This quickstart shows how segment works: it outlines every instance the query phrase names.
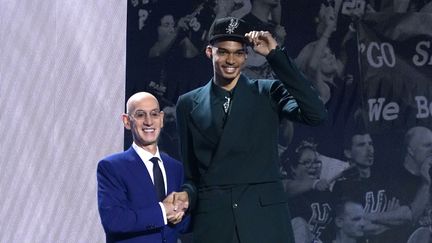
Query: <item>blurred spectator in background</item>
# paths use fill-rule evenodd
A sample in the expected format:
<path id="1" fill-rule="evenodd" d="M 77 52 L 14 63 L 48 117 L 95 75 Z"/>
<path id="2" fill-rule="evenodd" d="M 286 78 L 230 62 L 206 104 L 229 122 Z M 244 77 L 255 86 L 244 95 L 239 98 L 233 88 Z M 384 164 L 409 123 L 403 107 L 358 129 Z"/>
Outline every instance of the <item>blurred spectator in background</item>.
<path id="1" fill-rule="evenodd" d="M 364 213 L 364 209 L 361 203 L 355 202 L 356 201 L 342 199 L 335 207 L 334 212 L 335 216 L 334 225 L 336 229 L 336 233 L 335 238 L 331 243 L 356 243 L 361 242 L 360 240 L 364 235 L 364 228 L 365 224 Z"/>
<path id="2" fill-rule="evenodd" d="M 372 139 L 369 133 L 363 129 L 347 131 L 346 147 L 344 152 L 350 163 L 357 169 L 358 173 L 346 177 L 342 180 L 337 181 L 333 190 L 334 198 L 348 197 L 353 199 L 362 203 L 365 212 L 364 241 L 370 243 L 395 242 L 406 243 L 408 236 L 407 231 L 414 219 L 419 217 L 419 213 L 424 209 L 425 201 L 429 198 L 427 192 L 430 185 L 430 178 L 424 180 L 424 184 L 418 182 L 423 180 L 412 175 L 408 175 L 397 163 L 394 167 L 383 172 L 372 169 L 375 158 L 375 151 Z M 415 138 L 414 140 L 407 139 L 407 144 L 411 146 L 407 151 L 412 152 L 406 155 L 411 158 L 428 157 L 432 159 L 432 133 L 423 137 L 428 139 Z M 426 169 L 430 168 L 430 164 L 424 167 Z M 420 174 L 427 175 L 426 171 Z M 419 175 L 421 170 L 416 170 Z M 410 139 L 416 136 L 409 136 Z M 419 134 L 425 134 L 424 131 Z M 409 163 L 412 165 L 418 163 Z M 419 185 L 414 188 L 413 185 Z"/>
<path id="3" fill-rule="evenodd" d="M 174 159 L 180 160 L 179 149 L 179 142 L 177 129 L 176 124 L 176 120 L 175 105 L 170 105 L 172 106 L 167 106 L 163 108 L 164 116 L 164 128 L 161 132 L 159 142 L 159 146 L 162 151 L 167 153 L 171 155 Z"/>
<path id="4" fill-rule="evenodd" d="M 296 59 L 295 58 L 296 63 L 309 79 L 312 80 L 314 85 L 319 92 L 322 100 L 326 103 L 330 100 L 332 94 L 331 90 L 343 84 L 345 65 L 347 61 L 346 48 L 347 41 L 353 38 L 355 30 L 351 28 L 345 35 L 338 47 L 339 53 L 337 58 L 335 52 L 331 46 L 330 40 L 337 29 L 338 12 L 341 5 L 328 4 L 322 3 L 316 20 L 317 21 L 316 34 L 318 38 L 317 40 L 309 43 L 302 49 Z M 360 18 L 362 16 L 363 12 L 356 13 L 356 18 Z"/>
<path id="5" fill-rule="evenodd" d="M 425 242 L 429 243 L 431 232 L 425 235 L 424 227 L 432 227 L 431 182 L 432 148 L 432 132 L 428 127 L 416 126 L 408 130 L 405 135 L 404 142 L 405 147 L 404 150 L 403 166 L 397 166 L 392 169 L 392 186 L 394 192 L 397 193 L 401 205 L 408 205 L 408 212 L 411 220 L 406 224 L 397 224 L 388 234 L 388 240 L 395 238 L 401 239 L 404 243 L 412 232 L 410 243 L 419 242 Z M 383 224 L 388 223 L 386 218 L 376 216 L 370 219 Z"/>
<path id="6" fill-rule="evenodd" d="M 329 190 L 329 185 L 328 181 L 324 179 L 320 179 L 321 168 L 322 164 L 319 160 L 318 152 L 316 150 L 317 145 L 310 140 L 303 140 L 300 145 L 296 148 L 294 155 L 290 158 L 285 160 L 283 165 L 287 173 L 287 179 L 285 182 L 285 186 L 287 194 L 291 198 L 289 202 L 290 210 L 292 217 L 292 224 L 296 243 L 327 242 L 329 239 L 328 225 L 332 221 L 331 212 L 331 194 Z"/>
<path id="7" fill-rule="evenodd" d="M 275 38 L 279 46 L 283 46 L 285 41 L 286 33 L 285 28 L 280 25 L 281 21 L 281 6 L 279 0 L 252 0 L 252 8 L 250 13 L 243 17 L 244 21 L 253 29 L 263 31 L 269 31 Z M 246 61 L 246 65 L 243 71 L 244 74 L 251 78 L 265 78 L 272 79 L 276 78 L 265 58 L 253 52 L 249 46 L 248 51 L 248 58 Z"/>
<path id="8" fill-rule="evenodd" d="M 250 0 L 215 0 L 215 6 L 214 10 L 215 14 L 216 14 L 215 19 L 226 17 L 232 17 L 241 18 L 243 17 L 251 11 L 252 6 Z"/>

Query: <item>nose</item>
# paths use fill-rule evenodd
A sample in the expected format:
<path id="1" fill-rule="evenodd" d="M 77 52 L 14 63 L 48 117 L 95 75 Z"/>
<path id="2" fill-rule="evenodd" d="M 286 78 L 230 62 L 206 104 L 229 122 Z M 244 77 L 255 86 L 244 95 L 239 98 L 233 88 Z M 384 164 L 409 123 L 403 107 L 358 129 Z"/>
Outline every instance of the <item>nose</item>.
<path id="1" fill-rule="evenodd" d="M 227 64 L 231 64 L 231 65 L 235 63 L 234 56 L 234 54 L 233 53 L 229 53 L 227 57 L 226 62 Z"/>
<path id="2" fill-rule="evenodd" d="M 146 125 L 152 125 L 152 120 L 150 116 L 149 115 L 145 115 L 143 120 L 143 124 Z"/>

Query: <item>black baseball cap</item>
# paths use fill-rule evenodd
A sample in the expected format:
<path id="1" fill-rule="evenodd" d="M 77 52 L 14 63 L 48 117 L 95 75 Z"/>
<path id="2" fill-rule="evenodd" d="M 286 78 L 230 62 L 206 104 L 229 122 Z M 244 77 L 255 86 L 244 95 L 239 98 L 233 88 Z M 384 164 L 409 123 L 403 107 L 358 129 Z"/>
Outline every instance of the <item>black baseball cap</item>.
<path id="1" fill-rule="evenodd" d="M 248 44 L 249 42 L 245 35 L 247 33 L 251 30 L 249 25 L 241 19 L 233 17 L 224 17 L 226 18 L 221 18 L 214 21 L 214 22 L 210 28 L 209 33 L 209 43 L 212 44 L 218 40 L 232 40 L 242 42 Z"/>

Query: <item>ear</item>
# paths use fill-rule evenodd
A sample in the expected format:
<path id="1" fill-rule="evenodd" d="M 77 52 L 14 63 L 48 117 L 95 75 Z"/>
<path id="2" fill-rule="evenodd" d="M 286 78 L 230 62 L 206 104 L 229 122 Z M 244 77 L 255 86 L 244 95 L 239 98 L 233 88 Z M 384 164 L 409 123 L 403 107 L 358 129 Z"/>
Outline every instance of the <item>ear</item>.
<path id="1" fill-rule="evenodd" d="M 128 115 L 129 114 L 122 114 L 122 119 L 124 126 L 127 130 L 131 130 L 131 126 L 130 119 Z"/>
<path id="2" fill-rule="evenodd" d="M 164 125 L 164 112 L 162 111 L 160 111 L 160 116 L 161 122 L 160 120 L 161 124 L 161 129 Z"/>
<path id="3" fill-rule="evenodd" d="M 410 146 L 408 146 L 407 149 L 407 154 L 411 157 L 415 156 L 414 155 L 414 149 Z"/>
<path id="4" fill-rule="evenodd" d="M 210 45 L 209 44 L 206 48 L 205 52 L 207 57 L 210 59 L 212 59 L 212 49 Z"/>

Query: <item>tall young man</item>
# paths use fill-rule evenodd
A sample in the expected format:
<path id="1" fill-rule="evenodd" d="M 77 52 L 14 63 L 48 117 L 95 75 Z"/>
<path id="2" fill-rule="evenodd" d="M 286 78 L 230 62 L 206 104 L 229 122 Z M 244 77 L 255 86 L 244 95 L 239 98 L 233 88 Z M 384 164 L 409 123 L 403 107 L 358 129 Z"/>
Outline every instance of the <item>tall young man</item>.
<path id="1" fill-rule="evenodd" d="M 279 171 L 277 143 L 279 121 L 283 118 L 311 125 L 318 125 L 325 119 L 326 111 L 316 92 L 295 66 L 284 50 L 278 46 L 276 41 L 268 31 L 250 31 L 246 22 L 236 18 L 229 17 L 216 20 L 209 31 L 209 44 L 204 51 L 213 64 L 213 77 L 206 85 L 179 97 L 177 105 L 177 120 L 181 145 L 181 154 L 185 169 L 186 182 L 183 186 L 184 191 L 174 195 L 178 206 L 181 202 L 187 206 L 193 217 L 193 225 L 194 241 L 208 243 L 233 242 L 252 243 L 250 242 L 271 243 L 294 242 L 290 223 L 290 219 Z M 280 81 L 249 79 L 241 73 L 247 57 L 246 45 L 252 45 L 255 52 L 266 57 Z"/>

